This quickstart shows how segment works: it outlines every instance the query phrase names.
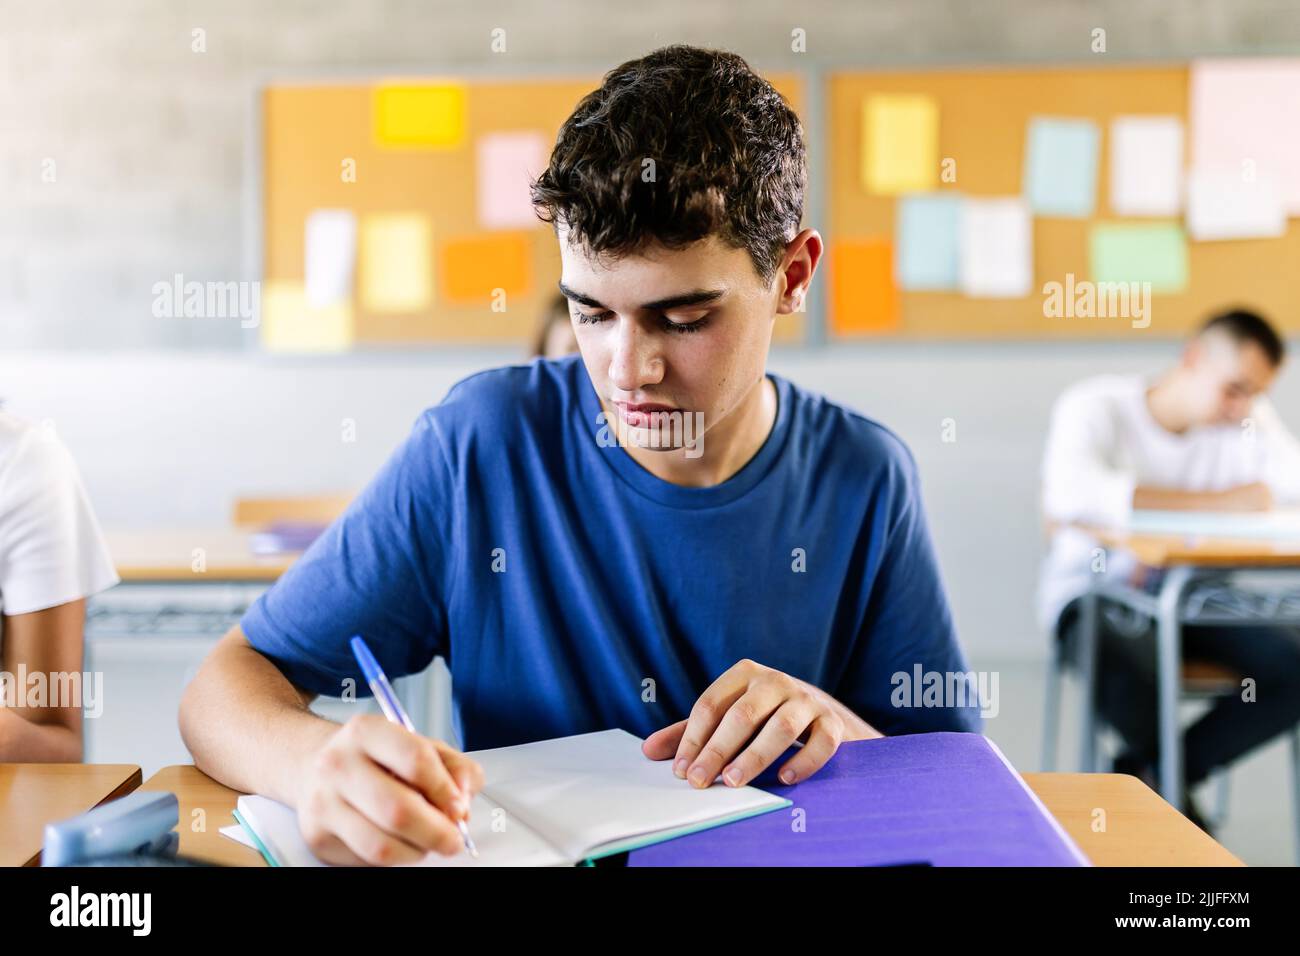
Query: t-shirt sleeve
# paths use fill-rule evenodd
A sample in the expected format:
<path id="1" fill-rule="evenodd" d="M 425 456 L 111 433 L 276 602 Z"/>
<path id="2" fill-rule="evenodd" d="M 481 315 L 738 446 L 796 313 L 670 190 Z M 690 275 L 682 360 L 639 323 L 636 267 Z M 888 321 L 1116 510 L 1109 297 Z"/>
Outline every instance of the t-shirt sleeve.
<path id="1" fill-rule="evenodd" d="M 943 731 L 980 732 L 979 699 L 973 694 L 927 702 L 923 693 L 925 680 L 941 680 L 944 695 L 959 679 L 965 689 L 968 669 L 959 643 L 926 520 L 915 463 L 906 449 L 901 447 L 899 460 L 890 470 L 885 520 L 875 523 L 869 534 L 880 558 L 869 592 L 865 618 L 846 672 L 834 696 L 885 735 Z M 919 678 L 923 686 L 912 688 Z"/>
<path id="2" fill-rule="evenodd" d="M 453 487 L 432 412 L 425 413 L 407 438 L 349 507 L 245 614 L 240 625 L 252 646 L 271 660 L 292 683 L 313 693 L 336 697 L 351 689 L 361 697 L 370 694 L 349 646 L 352 636 L 362 635 L 390 679 L 422 671 L 437 655 L 448 656 L 445 578 L 449 570 L 450 505 Z"/>
<path id="3" fill-rule="evenodd" d="M 1137 482 L 1133 476 L 1110 465 L 1109 448 L 1113 441 L 1105 397 L 1078 391 L 1064 393 L 1053 408 L 1043 463 L 1043 509 L 1046 518 L 1054 522 L 1091 524 L 1107 527 L 1123 527 L 1129 523 Z"/>
<path id="4" fill-rule="evenodd" d="M 39 428 L 24 432 L 0 481 L 0 598 L 5 615 L 25 614 L 86 598 L 116 584 L 119 580 L 72 457 L 53 433 Z"/>

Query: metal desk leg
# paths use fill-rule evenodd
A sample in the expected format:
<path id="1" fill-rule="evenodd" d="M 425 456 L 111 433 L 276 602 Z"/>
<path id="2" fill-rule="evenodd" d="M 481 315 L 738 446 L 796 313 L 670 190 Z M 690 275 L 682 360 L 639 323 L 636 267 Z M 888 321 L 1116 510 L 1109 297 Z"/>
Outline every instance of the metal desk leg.
<path id="1" fill-rule="evenodd" d="M 1095 682 L 1097 648 L 1098 608 L 1099 598 L 1093 590 L 1082 595 L 1078 631 L 1078 670 L 1081 689 L 1080 732 L 1080 771 L 1085 772 L 1096 772 L 1096 749 L 1096 705 Z"/>
<path id="2" fill-rule="evenodd" d="M 1158 758 L 1160 791 L 1165 800 L 1181 811 L 1183 807 L 1182 778 L 1182 740 L 1178 722 L 1181 664 L 1181 623 L 1179 617 L 1181 599 L 1192 574 L 1192 567 L 1176 566 L 1168 570 L 1159 592 L 1157 626 L 1157 701 L 1159 754 Z"/>

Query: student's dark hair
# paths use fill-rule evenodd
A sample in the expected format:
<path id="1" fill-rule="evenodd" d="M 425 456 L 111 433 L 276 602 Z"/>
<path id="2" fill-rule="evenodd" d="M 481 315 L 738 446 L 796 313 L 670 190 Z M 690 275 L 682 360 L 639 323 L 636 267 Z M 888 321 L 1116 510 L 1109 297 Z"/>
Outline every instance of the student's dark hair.
<path id="1" fill-rule="evenodd" d="M 636 251 L 649 241 L 678 249 L 711 235 L 747 251 L 764 282 L 774 275 L 787 242 L 797 233 L 802 217 L 807 175 L 802 125 L 784 98 L 737 54 L 674 44 L 620 65 L 606 75 L 600 87 L 583 98 L 560 130 L 547 168 L 532 185 L 532 199 L 541 220 L 564 225 L 589 255 L 618 257 Z"/>
<path id="2" fill-rule="evenodd" d="M 1274 367 L 1280 366 L 1285 358 L 1286 346 L 1279 334 L 1270 322 L 1257 313 L 1243 309 L 1234 309 L 1217 314 L 1206 321 L 1200 330 L 1201 334 L 1212 330 L 1216 330 L 1226 334 L 1237 344 L 1251 342 L 1260 347 Z"/>

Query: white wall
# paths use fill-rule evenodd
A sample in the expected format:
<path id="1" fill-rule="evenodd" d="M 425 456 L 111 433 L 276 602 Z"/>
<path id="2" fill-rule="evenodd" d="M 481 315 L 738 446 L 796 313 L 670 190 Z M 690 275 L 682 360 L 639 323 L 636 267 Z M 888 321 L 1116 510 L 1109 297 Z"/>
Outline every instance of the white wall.
<path id="1" fill-rule="evenodd" d="M 103 524 L 110 527 L 205 526 L 226 522 L 235 495 L 325 492 L 362 485 L 405 434 L 421 409 L 438 401 L 455 380 L 483 367 L 515 360 L 507 351 L 310 360 L 278 360 L 224 353 L 128 352 L 93 355 L 0 351 L 0 391 L 10 412 L 51 421 L 75 454 Z M 1036 505 L 1038 461 L 1052 399 L 1067 383 L 1101 370 L 1140 372 L 1159 369 L 1176 354 L 1173 342 L 1143 341 L 1126 344 L 1124 352 L 1107 344 L 889 345 L 840 347 L 830 351 L 778 351 L 771 368 L 887 424 L 908 441 L 920 464 L 932 527 L 964 641 L 975 658 L 1038 657 L 1042 647 L 1032 619 L 1032 592 L 1041 543 Z M 1274 394 L 1282 414 L 1300 431 L 1300 374 L 1287 371 Z M 957 442 L 942 443 L 939 424 L 949 416 L 956 421 Z M 356 443 L 342 442 L 342 420 L 355 419 Z"/>
<path id="2" fill-rule="evenodd" d="M 1090 60 L 1093 29 L 1105 28 L 1112 60 L 1300 51 L 1300 26 L 1293 0 L 998 0 L 817 0 L 807 3 L 675 0 L 611 6 L 599 0 L 504 1 L 470 4 L 457 0 L 275 0 L 0 0 L 0 394 L 14 411 L 52 420 L 76 453 L 104 522 L 112 526 L 224 522 L 235 494 L 322 491 L 362 484 L 419 413 L 465 373 L 515 357 L 499 351 L 353 357 L 336 361 L 273 361 L 240 353 L 237 323 L 154 319 L 152 285 L 175 274 L 219 282 L 244 278 L 243 211 L 249 95 L 259 77 L 386 69 L 518 69 L 549 64 L 595 72 L 661 44 L 678 41 L 727 46 L 767 68 L 802 67 L 815 60 L 882 66 Z M 976 655 L 1035 654 L 1041 645 L 1031 623 L 1031 590 L 1039 546 L 1034 476 L 1049 402 L 1066 383 L 1099 370 L 1136 370 L 1158 366 L 1173 346 L 1137 336 L 1110 344 L 887 345 L 780 354 L 773 366 L 891 425 L 911 443 L 921 463 L 934 530 L 966 642 Z M 1298 425 L 1300 389 L 1292 375 L 1282 385 L 1280 408 Z M 957 444 L 939 443 L 939 422 L 949 416 L 958 422 Z M 507 29 L 507 54 L 489 53 L 490 30 Z M 339 441 L 343 418 L 357 420 L 357 443 Z M 807 54 L 790 53 L 793 28 L 806 30 Z M 206 51 L 193 51 L 193 30 L 205 30 Z M 54 183 L 41 179 L 50 158 L 58 173 Z"/>

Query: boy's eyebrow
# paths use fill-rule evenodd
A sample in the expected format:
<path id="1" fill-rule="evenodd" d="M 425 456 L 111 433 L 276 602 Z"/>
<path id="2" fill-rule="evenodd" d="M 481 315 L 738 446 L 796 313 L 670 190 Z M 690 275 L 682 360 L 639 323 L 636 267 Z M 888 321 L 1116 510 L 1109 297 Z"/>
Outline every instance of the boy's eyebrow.
<path id="1" fill-rule="evenodd" d="M 707 304 L 715 301 L 725 295 L 725 290 L 718 289 L 706 290 L 702 289 L 676 295 L 642 304 L 641 309 L 648 311 L 659 311 L 693 305 Z M 558 284 L 560 292 L 568 299 L 591 308 L 606 308 L 601 302 L 567 287 L 561 280 Z"/>

